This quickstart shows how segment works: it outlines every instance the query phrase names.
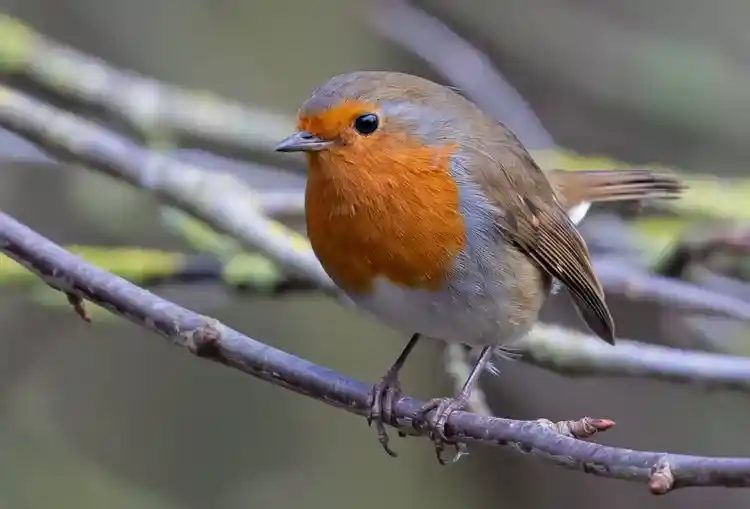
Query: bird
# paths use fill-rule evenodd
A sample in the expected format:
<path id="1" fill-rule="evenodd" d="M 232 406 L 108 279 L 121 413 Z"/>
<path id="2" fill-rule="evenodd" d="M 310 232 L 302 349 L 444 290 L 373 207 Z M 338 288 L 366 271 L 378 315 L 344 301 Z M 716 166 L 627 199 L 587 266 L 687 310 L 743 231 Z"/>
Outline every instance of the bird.
<path id="1" fill-rule="evenodd" d="M 449 438 L 445 428 L 452 412 L 465 409 L 473 388 L 493 357 L 525 336 L 537 320 L 540 309 L 556 283 L 567 289 L 584 324 L 605 343 L 615 344 L 615 327 L 585 242 L 576 227 L 592 202 L 678 197 L 684 186 L 674 174 L 647 169 L 572 171 L 559 170 L 543 171 L 514 133 L 455 89 L 412 74 L 389 71 L 355 71 L 336 75 L 319 85 L 298 109 L 297 131 L 277 143 L 276 152 L 304 152 L 307 160 L 305 211 L 307 234 L 314 254 L 337 287 L 360 308 L 395 330 L 411 336 L 405 348 L 371 392 L 368 422 L 376 424 L 380 444 L 389 455 L 394 456 L 384 424 L 393 422 L 394 406 L 402 395 L 398 373 L 422 336 L 482 349 L 463 387 L 454 396 L 431 399 L 419 412 L 432 437 L 439 462 L 446 465 L 442 452 L 448 443 L 457 447 L 453 462 L 465 452 L 465 444 Z"/>

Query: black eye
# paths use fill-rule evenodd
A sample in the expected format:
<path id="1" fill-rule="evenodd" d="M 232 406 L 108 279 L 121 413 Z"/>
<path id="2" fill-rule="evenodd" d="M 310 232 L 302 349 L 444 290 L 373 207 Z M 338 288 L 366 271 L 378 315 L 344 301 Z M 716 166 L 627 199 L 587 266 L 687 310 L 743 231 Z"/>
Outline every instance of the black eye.
<path id="1" fill-rule="evenodd" d="M 367 135 L 371 134 L 376 131 L 379 125 L 379 119 L 377 115 L 372 113 L 368 113 L 360 116 L 355 119 L 354 123 L 354 127 L 356 131 L 363 135 Z"/>

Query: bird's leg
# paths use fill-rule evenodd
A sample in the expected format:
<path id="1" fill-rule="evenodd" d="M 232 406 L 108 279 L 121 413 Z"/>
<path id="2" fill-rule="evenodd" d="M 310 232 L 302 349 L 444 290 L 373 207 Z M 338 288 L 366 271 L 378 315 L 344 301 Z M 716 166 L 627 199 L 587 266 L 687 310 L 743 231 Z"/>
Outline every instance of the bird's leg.
<path id="1" fill-rule="evenodd" d="M 370 426 L 374 420 L 376 426 L 379 442 L 387 453 L 394 458 L 398 455 L 388 446 L 389 438 L 385 428 L 385 422 L 391 423 L 393 415 L 394 405 L 401 392 L 400 383 L 398 377 L 400 369 L 402 368 L 408 356 L 420 338 L 419 334 L 415 332 L 399 356 L 381 380 L 373 386 L 371 394 L 371 407 L 367 419 Z"/>
<path id="2" fill-rule="evenodd" d="M 429 423 L 432 429 L 431 436 L 435 444 L 437 459 L 442 466 L 457 461 L 466 451 L 466 444 L 462 442 L 455 442 L 456 452 L 451 461 L 446 462 L 442 455 L 446 443 L 450 443 L 445 435 L 445 426 L 451 413 L 465 409 L 474 386 L 493 355 L 496 346 L 485 346 L 482 351 L 472 370 L 459 393 L 454 398 L 434 398 L 420 409 L 420 413 Z M 434 414 L 428 420 L 427 415 L 434 409 Z"/>

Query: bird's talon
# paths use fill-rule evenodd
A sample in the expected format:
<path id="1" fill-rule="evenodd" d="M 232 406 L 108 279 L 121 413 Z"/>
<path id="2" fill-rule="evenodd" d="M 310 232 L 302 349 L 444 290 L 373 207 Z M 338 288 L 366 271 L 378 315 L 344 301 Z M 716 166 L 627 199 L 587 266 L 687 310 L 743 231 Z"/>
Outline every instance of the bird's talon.
<path id="1" fill-rule="evenodd" d="M 384 425 L 381 421 L 377 421 L 376 426 L 378 434 L 378 439 L 382 447 L 387 454 L 392 457 L 397 457 L 398 455 L 394 450 L 390 448 L 389 443 L 389 437 L 387 433 Z"/>
<path id="2" fill-rule="evenodd" d="M 438 459 L 441 465 L 445 466 L 446 465 L 456 463 L 463 456 L 468 454 L 466 443 L 462 442 L 455 442 L 453 444 L 455 448 L 455 452 L 449 461 L 444 461 L 441 454 Z"/>
<path id="3" fill-rule="evenodd" d="M 466 405 L 466 401 L 458 398 L 435 398 L 421 407 L 419 413 L 427 423 L 431 429 L 430 436 L 435 446 L 435 450 L 438 462 L 443 465 L 457 462 L 466 453 L 466 444 L 462 442 L 449 440 L 446 436 L 445 432 L 445 428 L 449 416 L 454 412 L 464 409 Z M 456 452 L 450 461 L 446 461 L 443 457 L 443 452 L 448 444 L 452 445 L 456 448 Z M 432 410 L 436 410 L 431 417 L 427 417 Z"/>
<path id="4" fill-rule="evenodd" d="M 395 374 L 387 373 L 380 382 L 374 385 L 372 389 L 370 402 L 371 408 L 367 416 L 367 421 L 370 427 L 374 421 L 376 428 L 379 442 L 387 454 L 392 457 L 396 457 L 398 454 L 389 447 L 389 437 L 385 427 L 385 423 L 390 423 L 394 414 L 393 409 L 394 402 L 397 401 L 401 393 L 400 384 Z"/>

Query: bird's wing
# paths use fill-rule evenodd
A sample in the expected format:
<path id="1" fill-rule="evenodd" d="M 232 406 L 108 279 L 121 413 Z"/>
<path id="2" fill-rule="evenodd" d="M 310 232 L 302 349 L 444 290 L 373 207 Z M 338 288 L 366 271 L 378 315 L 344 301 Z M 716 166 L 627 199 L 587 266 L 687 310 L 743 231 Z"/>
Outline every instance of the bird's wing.
<path id="1" fill-rule="evenodd" d="M 549 180 L 516 138 L 512 135 L 499 142 L 486 145 L 468 160 L 479 161 L 473 171 L 478 183 L 497 207 L 496 227 L 502 235 L 542 270 L 560 281 L 569 291 L 581 316 L 594 333 L 610 344 L 614 344 L 614 323 L 604 299 L 604 292 L 594 272 L 587 247 L 575 226 L 559 202 Z"/>

